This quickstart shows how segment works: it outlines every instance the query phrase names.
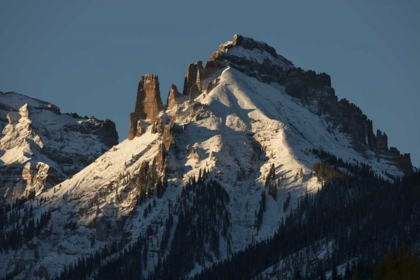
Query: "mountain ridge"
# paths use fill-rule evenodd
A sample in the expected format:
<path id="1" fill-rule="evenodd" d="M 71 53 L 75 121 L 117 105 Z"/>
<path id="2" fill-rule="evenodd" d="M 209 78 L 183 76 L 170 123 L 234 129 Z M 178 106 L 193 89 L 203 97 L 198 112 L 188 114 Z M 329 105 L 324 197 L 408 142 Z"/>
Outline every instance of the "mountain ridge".
<path id="1" fill-rule="evenodd" d="M 76 114 L 62 114 L 59 107 L 50 103 L 13 92 L 0 93 L 0 126 L 3 134 L 0 140 L 1 184 L 1 194 L 9 193 L 6 200 L 11 203 L 22 196 L 26 196 L 33 191 L 38 192 L 55 185 L 64 180 L 68 176 L 77 172 L 110 147 L 118 143 L 118 135 L 114 124 L 111 120 L 102 121 L 92 118 L 82 118 Z"/>
<path id="2" fill-rule="evenodd" d="M 204 66 L 199 62 L 188 65 L 182 93 L 172 86 L 167 110 L 160 106 L 159 84 L 157 76 L 147 75 L 140 79 L 134 110 L 130 115 L 129 137 L 103 154 L 78 173 L 30 200 L 18 211 L 33 208 L 33 220 L 51 215 L 38 234 L 19 244 L 0 253 L 0 261 L 5 264 L 0 270 L 0 277 L 10 273 L 17 278 L 68 276 L 74 266 L 103 253 L 103 267 L 124 254 L 124 249 L 137 248 L 141 255 L 137 275 L 146 278 L 159 272 L 159 266 L 166 260 L 180 262 L 173 254 L 184 252 L 186 259 L 172 267 L 183 276 L 192 276 L 220 261 L 226 260 L 235 253 L 275 235 L 279 227 L 306 195 L 314 195 L 327 182 L 321 178 L 314 167 L 323 161 L 315 151 L 326 151 L 346 162 L 338 169 L 349 176 L 359 176 L 349 165 L 368 166 L 370 172 L 382 180 L 392 182 L 413 170 L 409 157 L 401 156 L 396 150 L 388 149 L 385 136 L 379 133 L 375 136 L 370 128 L 371 122 L 358 108 L 345 101 L 337 101 L 329 75 L 300 70 L 266 44 L 236 34 L 232 41 L 221 45 Z M 96 266 L 90 273 L 99 273 L 101 266 Z M 338 109 L 327 106 L 329 101 Z M 179 248 L 178 241 L 187 247 Z"/>
<path id="3" fill-rule="evenodd" d="M 318 115 L 326 115 L 334 128 L 339 126 L 341 131 L 351 135 L 353 148 L 364 155 L 368 149 L 374 152 L 378 160 L 385 159 L 393 161 L 405 174 L 414 171 L 409 152 L 402 155 L 396 147 L 388 147 L 388 138 L 386 134 L 379 130 L 374 134 L 372 121 L 368 119 L 359 107 L 344 98 L 339 101 L 331 84 L 331 77 L 325 73 L 316 74 L 313 70 L 304 71 L 300 68 L 296 68 L 293 63 L 282 56 L 277 54 L 274 48 L 263 42 L 256 41 L 251 38 L 247 38 L 240 35 L 234 35 L 232 40 L 220 45 L 203 67 L 201 60 L 194 64 L 189 64 L 186 71 L 183 93 L 190 101 L 198 97 L 198 92 L 204 90 L 202 83 L 215 72 L 227 66 L 234 68 L 265 83 L 276 83 L 284 87 L 287 94 L 301 100 L 306 105 L 310 106 L 312 111 Z M 170 90 L 167 101 L 172 100 L 170 107 L 172 108 L 176 100 L 175 91 Z M 206 82 L 206 92 L 209 92 L 217 81 Z M 135 126 L 131 123 L 130 127 Z"/>

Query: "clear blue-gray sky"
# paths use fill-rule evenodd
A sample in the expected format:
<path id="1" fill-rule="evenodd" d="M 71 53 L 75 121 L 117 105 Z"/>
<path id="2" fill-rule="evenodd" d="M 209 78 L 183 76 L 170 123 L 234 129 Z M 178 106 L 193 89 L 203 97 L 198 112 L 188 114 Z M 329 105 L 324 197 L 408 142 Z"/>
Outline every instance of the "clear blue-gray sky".
<path id="1" fill-rule="evenodd" d="M 188 63 L 200 60 L 206 61 L 218 45 L 230 39 L 236 33 L 266 42 L 276 48 L 277 52 L 291 60 L 297 66 L 331 74 L 333 86 L 339 98 L 346 98 L 360 107 L 374 122 L 374 129 L 380 129 L 388 133 L 390 146 L 396 146 L 403 152 L 410 152 L 415 165 L 420 167 L 420 94 L 418 84 L 420 80 L 420 0 L 386 1 L 216 1 L 5 1 L 0 1 L 0 91 L 15 91 L 56 104 L 65 112 L 74 112 L 103 119 L 109 118 L 116 122 L 121 141 L 127 137 L 129 113 L 134 109 L 137 82 L 144 73 L 159 74 L 162 97 L 165 103 L 170 84 L 174 83 L 182 90 L 184 74 Z"/>

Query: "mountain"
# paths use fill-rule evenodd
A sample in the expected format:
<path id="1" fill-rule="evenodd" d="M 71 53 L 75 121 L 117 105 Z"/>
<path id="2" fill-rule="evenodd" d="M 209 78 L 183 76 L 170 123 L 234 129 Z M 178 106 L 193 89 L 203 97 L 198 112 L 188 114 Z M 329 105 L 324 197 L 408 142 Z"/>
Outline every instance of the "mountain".
<path id="1" fill-rule="evenodd" d="M 2 134 L 0 141 L 0 195 L 5 197 L 6 201 L 11 204 L 19 198 L 37 194 L 61 182 L 69 176 L 78 172 L 114 145 L 118 144 L 118 135 L 114 124 L 111 120 L 101 121 L 94 118 L 81 117 L 76 114 L 62 114 L 59 107 L 52 104 L 13 92 L 0 93 L 0 127 Z"/>
<path id="2" fill-rule="evenodd" d="M 356 105 L 337 99 L 328 74 L 299 69 L 268 45 L 236 34 L 232 40 L 221 45 L 205 64 L 199 62 L 188 65 L 182 93 L 172 85 L 165 108 L 160 97 L 159 78 L 155 75 L 145 75 L 139 81 L 134 112 L 129 114 L 130 127 L 127 139 L 112 148 L 76 174 L 21 205 L 3 210 L 0 264 L 0 276 L 8 278 L 24 279 L 36 278 L 83 279 L 88 275 L 93 279 L 177 279 L 194 276 L 209 279 L 271 277 L 276 261 L 287 258 L 292 265 L 296 253 L 310 247 L 312 243 L 301 245 L 294 239 L 297 225 L 288 227 L 286 222 L 293 221 L 302 226 L 309 215 L 305 212 L 311 203 L 328 195 L 337 200 L 335 184 L 340 180 L 340 186 L 353 186 L 354 192 L 341 191 L 343 203 L 327 205 L 335 215 L 354 196 L 354 203 L 365 198 L 369 190 L 389 188 L 394 190 L 401 177 L 415 175 L 409 154 L 402 155 L 395 147 L 388 148 L 387 135 L 379 131 L 375 135 L 372 123 Z M 324 231 L 306 228 L 318 242 L 319 252 L 325 248 Z M 262 263 L 251 258 L 252 252 L 267 252 L 270 260 Z M 290 245 L 281 257 L 277 253 L 279 236 Z M 249 274 L 245 275 L 229 270 L 236 260 L 252 260 L 233 267 Z M 289 265 L 288 270 L 300 268 Z M 292 275 L 285 271 L 286 279 Z"/>

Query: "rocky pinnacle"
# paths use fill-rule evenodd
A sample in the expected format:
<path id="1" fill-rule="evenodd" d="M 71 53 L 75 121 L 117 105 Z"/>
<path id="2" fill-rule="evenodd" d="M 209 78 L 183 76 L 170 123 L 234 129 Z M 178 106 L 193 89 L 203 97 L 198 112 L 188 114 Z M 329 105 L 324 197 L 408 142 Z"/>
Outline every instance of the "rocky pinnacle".
<path id="1" fill-rule="evenodd" d="M 138 86 L 136 103 L 134 112 L 130 114 L 129 140 L 131 140 L 135 137 L 141 134 L 141 131 L 138 131 L 138 120 L 147 120 L 151 122 L 156 118 L 160 111 L 165 110 L 160 96 L 159 83 L 158 76 L 145 74 L 147 75 L 142 76 L 139 82 Z"/>
<path id="2" fill-rule="evenodd" d="M 177 88 L 174 84 L 171 84 L 171 87 L 168 96 L 167 105 L 167 109 L 170 110 L 176 106 L 178 104 L 177 99 L 180 99 L 182 96 L 181 92 L 180 94 Z"/>

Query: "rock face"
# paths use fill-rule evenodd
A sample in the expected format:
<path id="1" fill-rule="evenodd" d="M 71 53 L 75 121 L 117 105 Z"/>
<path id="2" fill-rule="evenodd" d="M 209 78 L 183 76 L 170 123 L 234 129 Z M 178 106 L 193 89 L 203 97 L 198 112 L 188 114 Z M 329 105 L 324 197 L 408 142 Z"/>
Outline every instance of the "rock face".
<path id="1" fill-rule="evenodd" d="M 7 202 L 11 203 L 16 199 L 22 196 L 26 196 L 31 192 L 41 191 L 57 184 L 66 179 L 69 175 L 74 174 L 89 164 L 104 152 L 114 145 L 118 144 L 118 136 L 114 122 L 109 120 L 101 121 L 94 118 L 83 118 L 75 114 L 62 114 L 57 106 L 50 103 L 35 99 L 14 92 L 0 93 L 0 129 L 2 129 L 2 135 L 0 139 L 0 196 L 8 192 Z"/>
<path id="2" fill-rule="evenodd" d="M 401 155 L 396 148 L 388 149 L 387 136 L 379 131 L 375 137 L 372 122 L 359 108 L 345 99 L 339 100 L 335 94 L 335 90 L 331 86 L 331 80 L 329 75 L 325 73 L 318 74 L 310 70 L 306 71 L 296 67 L 287 59 L 277 54 L 274 48 L 264 43 L 238 35 L 234 35 L 233 40 L 220 45 L 218 51 L 213 54 L 205 65 L 204 72 L 210 75 L 227 66 L 234 68 L 265 83 L 277 83 L 285 88 L 287 94 L 300 100 L 314 112 L 327 118 L 332 124 L 343 132 L 349 134 L 355 150 L 363 154 L 370 150 L 374 152 L 378 158 L 386 158 L 396 163 L 406 173 L 413 170 L 409 154 Z M 208 84 L 207 91 L 211 90 L 213 84 L 212 82 Z M 195 89 L 192 85 L 190 90 L 195 94 Z"/>
<path id="3" fill-rule="evenodd" d="M 217 79 L 203 83 L 203 81 L 228 66 L 238 70 L 265 83 L 275 83 L 284 86 L 287 94 L 300 100 L 319 116 L 323 116 L 332 123 L 332 128 L 338 128 L 349 135 L 353 146 L 355 150 L 365 155 L 370 151 L 374 152 L 378 158 L 385 158 L 394 162 L 405 172 L 409 172 L 413 170 L 409 154 L 401 155 L 396 148 L 388 149 L 387 136 L 379 131 L 375 136 L 372 123 L 360 108 L 345 99 L 339 100 L 335 94 L 335 90 L 331 86 L 331 77 L 325 73 L 318 74 L 311 70 L 306 71 L 294 66 L 292 62 L 277 53 L 274 48 L 265 43 L 239 35 L 235 35 L 232 40 L 219 46 L 218 51 L 214 52 L 203 68 L 201 60 L 188 65 L 185 76 L 183 94 L 191 101 L 198 97 L 204 90 L 208 94 L 218 83 Z M 172 109 L 180 95 L 171 88 L 168 99 L 168 109 Z"/>
<path id="4" fill-rule="evenodd" d="M 136 103 L 134 112 L 130 114 L 130 120 L 129 139 L 131 140 L 135 137 L 139 135 L 138 128 L 138 120 L 149 120 L 151 123 L 161 111 L 164 110 L 160 95 L 159 82 L 158 77 L 154 75 L 147 75 L 142 76 L 139 82 L 138 86 Z"/>
<path id="5" fill-rule="evenodd" d="M 271 82 L 272 78 L 266 76 L 278 77 L 283 70 L 291 69 L 295 68 L 291 62 L 282 56 L 277 54 L 274 48 L 270 47 L 265 43 L 256 41 L 250 38 L 246 38 L 240 35 L 235 35 L 232 41 L 227 42 L 219 46 L 218 51 L 214 52 L 207 63 L 205 65 L 204 69 L 206 73 L 211 74 L 227 66 L 230 66 L 243 72 L 251 76 L 255 77 L 259 76 L 259 80 L 266 82 Z"/>
<path id="6" fill-rule="evenodd" d="M 180 93 L 179 92 L 177 88 L 174 84 L 171 84 L 171 87 L 168 95 L 167 104 L 167 109 L 170 110 L 174 108 L 175 106 L 181 102 L 182 102 L 182 97 L 184 96 Z"/>
<path id="7" fill-rule="evenodd" d="M 159 146 L 158 152 L 156 156 L 156 160 L 157 166 L 159 170 L 160 171 L 164 171 L 164 169 L 167 163 L 167 152 L 165 149 L 163 144 Z"/>
<path id="8" fill-rule="evenodd" d="M 197 69 L 196 65 L 192 64 L 189 64 L 187 67 L 186 73 L 184 81 L 184 85 L 183 94 L 187 96 L 188 96 L 191 88 L 196 82 L 197 76 Z"/>
<path id="9" fill-rule="evenodd" d="M 371 151 L 377 156 L 378 160 L 385 158 L 397 164 L 401 170 L 407 173 L 413 170 L 409 154 L 401 155 L 396 148 L 388 148 L 387 136 L 379 131 L 376 135 L 373 131 L 373 124 L 362 111 L 359 107 L 345 99 L 338 100 L 334 89 L 331 85 L 331 77 L 325 73 L 318 74 L 311 70 L 306 71 L 294 66 L 292 62 L 277 53 L 274 48 L 265 43 L 239 35 L 235 35 L 232 40 L 219 46 L 218 51 L 214 52 L 203 68 L 201 60 L 188 65 L 185 76 L 183 93 L 191 102 L 203 92 L 209 93 L 218 83 L 218 78 L 203 83 L 204 80 L 210 77 L 220 70 L 229 67 L 236 69 L 265 83 L 276 83 L 284 87 L 287 94 L 298 99 L 307 106 L 315 113 L 326 118 L 332 124 L 332 128 L 336 128 L 349 135 L 354 149 L 364 155 Z M 180 95 L 172 86 L 168 98 L 168 109 L 172 109 Z"/>
<path id="10" fill-rule="evenodd" d="M 0 278 L 11 275 L 17 279 L 56 278 L 64 271 L 67 277 L 71 265 L 93 256 L 101 256 L 101 266 L 85 277 L 83 268 L 76 271 L 79 278 L 94 278 L 97 271 L 107 271 L 110 257 L 117 262 L 123 261 L 125 248 L 131 248 L 141 254 L 141 258 L 132 258 L 132 268 L 137 269 L 137 278 L 148 278 L 153 270 L 161 279 L 193 277 L 198 267 L 229 259 L 234 254 L 271 237 L 307 194 L 317 192 L 323 185 L 313 174 L 313 166 L 324 159 L 309 150 L 326 151 L 341 158 L 345 162 L 363 163 L 380 177 L 389 180 L 412 168 L 409 155 L 401 156 L 396 148 L 388 148 L 388 136 L 382 132 L 373 133 L 373 126 L 360 109 L 346 100 L 337 100 L 329 76 L 296 68 L 266 44 L 235 35 L 233 41 L 223 44 L 201 70 L 201 62 L 188 67 L 187 95 L 181 94 L 172 86 L 167 103 L 174 109 L 159 113 L 159 94 L 157 77 L 148 76 L 141 79 L 135 112 L 130 115 L 132 137 L 141 136 L 133 141 L 123 141 L 72 177 L 37 197 L 25 205 L 33 207 L 34 221 L 50 210 L 52 219 L 33 235 L 21 235 L 21 247 L 0 253 Z M 12 110 L 0 110 L 0 123 L 5 122 L 4 150 L 0 150 L 0 167 L 5 162 L 0 181 L 7 176 L 15 176 L 14 187 L 6 189 L 4 197 L 8 202 L 30 190 L 27 186 L 57 184 L 49 180 L 63 176 L 66 167 L 78 163 L 97 148 L 101 138 L 95 132 L 110 126 L 97 120 L 80 118 L 76 115 L 61 115 L 57 106 L 16 98 L 6 104 L 19 104 Z M 176 245 L 189 243 L 194 246 L 183 246 L 186 267 L 172 273 L 172 260 L 179 258 L 180 252 Z M 6 233 L 24 226 L 23 219 L 8 223 L 4 229 Z M 178 106 L 179 102 L 186 101 L 193 88 L 202 96 Z M 266 270 L 265 278 L 274 277 L 273 270 Z M 105 248 L 117 249 L 112 257 Z M 21 217 L 29 216 L 21 209 Z M 21 155 L 15 158 L 17 147 Z"/>
<path id="11" fill-rule="evenodd" d="M 175 144 L 175 141 L 173 135 L 172 129 L 170 125 L 165 125 L 163 129 L 162 140 L 163 144 L 168 152 L 171 146 L 171 145 Z"/>
<path id="12" fill-rule="evenodd" d="M 202 64 L 202 61 L 197 61 L 196 64 L 190 64 L 188 65 L 185 77 L 184 84 L 183 95 L 187 95 L 189 100 L 194 100 L 200 93 L 203 89 L 202 85 L 202 81 L 207 77 L 206 72 Z"/>
<path id="13" fill-rule="evenodd" d="M 202 64 L 202 61 L 198 61 L 196 62 L 197 74 L 196 80 L 197 88 L 200 92 L 202 89 L 201 81 L 204 79 L 205 79 L 205 75 L 204 68 Z"/>

